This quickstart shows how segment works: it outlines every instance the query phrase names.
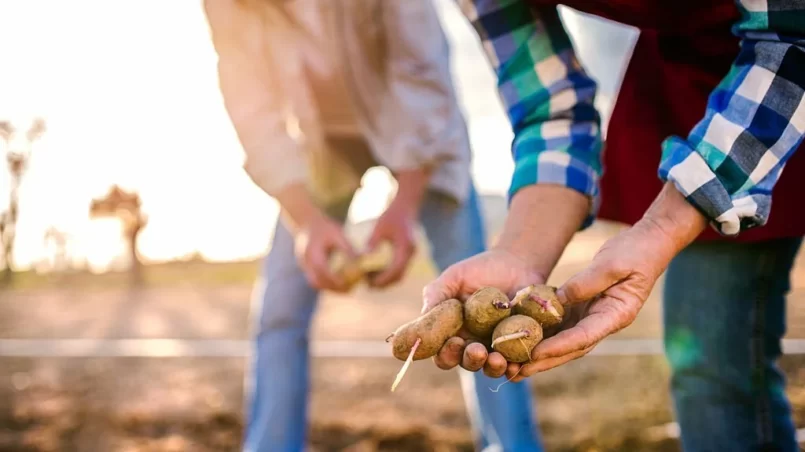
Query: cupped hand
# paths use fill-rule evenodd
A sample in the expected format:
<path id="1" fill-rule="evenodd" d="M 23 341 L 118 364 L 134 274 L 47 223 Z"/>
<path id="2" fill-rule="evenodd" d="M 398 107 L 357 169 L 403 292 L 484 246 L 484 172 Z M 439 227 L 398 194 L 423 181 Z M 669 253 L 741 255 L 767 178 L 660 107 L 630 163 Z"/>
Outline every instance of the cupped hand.
<path id="1" fill-rule="evenodd" d="M 545 277 L 528 265 L 526 261 L 514 253 L 504 249 L 493 249 L 461 261 L 449 267 L 435 280 L 423 289 L 423 313 L 444 300 L 453 298 L 464 301 L 478 289 L 489 286 L 498 288 L 511 298 L 520 289 L 531 284 L 544 284 Z M 483 369 L 486 374 L 492 377 L 502 376 L 506 371 L 508 363 L 498 351 L 489 353 L 486 345 L 462 329 L 457 336 L 448 340 L 434 359 L 437 366 L 443 369 L 450 369 L 460 365 L 464 369 L 475 371 Z"/>
<path id="2" fill-rule="evenodd" d="M 675 254 L 673 241 L 669 241 L 662 229 L 649 221 L 641 221 L 604 244 L 587 268 L 569 279 L 558 291 L 557 295 L 565 307 L 566 313 L 563 323 L 533 349 L 530 362 L 522 365 L 509 363 L 505 374 L 514 381 L 520 381 L 536 373 L 556 367 L 587 354 L 606 337 L 619 331 L 632 323 L 650 294 L 657 280 Z"/>

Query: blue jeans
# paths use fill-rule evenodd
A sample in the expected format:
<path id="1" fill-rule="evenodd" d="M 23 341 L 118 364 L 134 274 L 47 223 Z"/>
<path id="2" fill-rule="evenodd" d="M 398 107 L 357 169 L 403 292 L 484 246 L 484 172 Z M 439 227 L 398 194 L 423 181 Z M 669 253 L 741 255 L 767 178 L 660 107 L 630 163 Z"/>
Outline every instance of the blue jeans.
<path id="1" fill-rule="evenodd" d="M 790 406 L 784 392 L 785 378 L 775 363 L 781 354 L 781 340 L 785 332 L 785 297 L 790 288 L 789 276 L 802 238 L 772 240 L 753 244 L 729 243 L 694 243 L 676 257 L 667 270 L 664 299 L 665 349 L 672 373 L 671 386 L 676 415 L 680 425 L 683 450 L 691 452 L 716 451 L 798 451 Z"/>
<path id="2" fill-rule="evenodd" d="M 293 452 L 305 450 L 306 444 L 308 392 L 309 386 L 309 329 L 318 296 L 317 291 L 310 287 L 294 258 L 292 237 L 282 223 L 278 222 L 272 247 L 256 292 L 252 312 L 259 312 L 255 355 L 249 373 L 250 381 L 247 385 L 247 423 L 245 435 L 245 450 L 252 452 Z M 527 383 L 507 383 L 496 394 L 489 390 L 506 379 L 495 379 L 461 370 L 459 374 L 465 401 L 478 446 L 480 450 L 516 452 L 542 451 L 532 406 L 531 392 Z M 447 201 L 442 195 L 430 192 L 423 203 L 420 219 L 431 247 L 433 259 L 440 270 L 485 250 L 485 235 L 477 195 L 473 189 L 467 202 L 459 206 Z M 350 201 L 329 211 L 334 218 L 345 219 Z"/>

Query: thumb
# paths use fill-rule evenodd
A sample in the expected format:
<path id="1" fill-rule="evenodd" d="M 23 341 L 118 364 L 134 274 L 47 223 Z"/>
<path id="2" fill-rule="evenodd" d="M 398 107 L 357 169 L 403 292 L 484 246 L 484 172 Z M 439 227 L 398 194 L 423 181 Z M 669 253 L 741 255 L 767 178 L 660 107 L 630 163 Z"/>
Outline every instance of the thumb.
<path id="1" fill-rule="evenodd" d="M 372 231 L 370 236 L 366 243 L 365 250 L 367 252 L 371 252 L 375 250 L 385 238 L 382 231 L 383 229 L 379 227 L 378 228 L 379 224 L 376 224 Z"/>
<path id="2" fill-rule="evenodd" d="M 331 239 L 331 247 L 338 250 L 343 252 L 351 259 L 356 257 L 356 253 L 351 243 L 343 232 L 342 230 L 338 230 L 336 234 L 332 234 Z"/>
<path id="3" fill-rule="evenodd" d="M 628 275 L 628 271 L 622 271 L 608 260 L 598 261 L 594 259 L 592 263 L 585 269 L 568 279 L 557 291 L 557 296 L 563 305 L 572 305 L 589 301 L 599 295 L 624 278 Z"/>
<path id="4" fill-rule="evenodd" d="M 446 270 L 435 280 L 424 287 L 423 292 L 423 305 L 421 313 L 425 313 L 440 303 L 449 299 L 458 297 L 461 284 L 458 277 L 457 272 L 450 267 Z"/>

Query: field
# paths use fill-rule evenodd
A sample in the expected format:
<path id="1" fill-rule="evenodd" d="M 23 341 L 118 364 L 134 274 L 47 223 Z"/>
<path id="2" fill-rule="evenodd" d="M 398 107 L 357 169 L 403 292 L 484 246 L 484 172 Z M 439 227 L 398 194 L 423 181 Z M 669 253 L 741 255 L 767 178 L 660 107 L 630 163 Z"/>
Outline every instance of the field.
<path id="1" fill-rule="evenodd" d="M 242 357 L 4 357 L 0 360 L 0 451 L 238 451 L 243 425 L 242 395 L 245 361 Z M 147 266 L 143 286 L 128 286 L 125 274 L 47 276 L 23 274 L 0 297 L 0 339 L 93 339 L 104 340 L 150 338 L 248 340 L 249 301 L 258 263 L 211 264 L 189 262 Z M 319 358 L 314 359 L 310 433 L 311 451 L 472 451 L 472 441 L 455 372 L 441 372 L 428 362 L 417 362 L 394 395 L 387 390 L 400 364 L 389 358 Z M 532 378 L 540 427 L 549 451 L 678 450 L 667 391 L 668 371 L 662 356 L 591 356 Z M 313 337 L 316 341 L 350 340 L 376 341 L 419 310 L 418 292 L 433 272 L 420 256 L 407 281 L 382 295 L 361 288 L 349 296 L 324 295 L 315 321 Z M 579 269 L 612 230 L 598 228 L 578 235 L 552 278 L 557 283 Z M 794 404 L 797 426 L 805 427 L 805 357 L 793 354 L 782 361 L 790 381 L 788 392 Z M 621 339 L 657 339 L 661 334 L 659 299 L 655 293 L 636 322 L 617 336 Z M 794 278 L 794 290 L 789 301 L 789 338 L 805 338 L 802 303 L 805 298 L 804 266 L 800 264 Z"/>

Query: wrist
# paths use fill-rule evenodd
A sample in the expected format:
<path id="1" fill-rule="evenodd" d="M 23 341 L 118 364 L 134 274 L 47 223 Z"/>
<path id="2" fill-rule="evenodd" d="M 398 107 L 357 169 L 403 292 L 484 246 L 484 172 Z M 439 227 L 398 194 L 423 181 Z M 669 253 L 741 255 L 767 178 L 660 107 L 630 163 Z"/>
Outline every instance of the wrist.
<path id="1" fill-rule="evenodd" d="M 680 252 L 697 238 L 705 229 L 708 223 L 707 218 L 685 199 L 672 183 L 668 182 L 664 186 L 660 193 L 641 219 L 634 226 L 648 228 L 662 240 L 665 249 L 669 255 L 668 260 Z"/>
<path id="2" fill-rule="evenodd" d="M 281 209 L 281 214 L 289 228 L 294 235 L 300 231 L 307 228 L 312 224 L 318 221 L 326 215 L 311 199 L 306 189 L 300 185 L 294 185 L 288 187 L 280 192 L 276 198 L 280 205 Z"/>
<path id="3" fill-rule="evenodd" d="M 546 278 L 549 276 L 571 238 L 579 229 L 588 215 L 590 204 L 589 198 L 574 190 L 560 185 L 537 184 L 519 190 L 512 199 L 502 234 L 493 249 L 503 250 L 523 260 L 527 267 Z"/>
<path id="4" fill-rule="evenodd" d="M 397 191 L 392 202 L 392 206 L 403 211 L 408 215 L 416 217 L 417 216 L 426 192 L 430 178 L 430 169 L 422 168 L 411 170 L 406 170 L 398 172 L 394 175 L 397 181 Z"/>

